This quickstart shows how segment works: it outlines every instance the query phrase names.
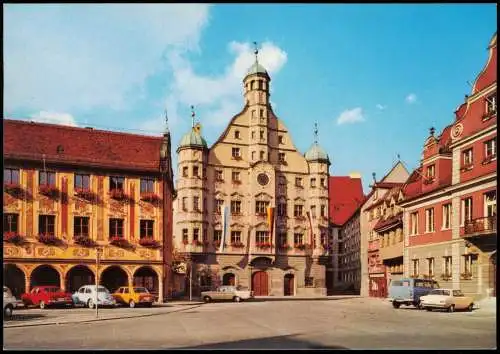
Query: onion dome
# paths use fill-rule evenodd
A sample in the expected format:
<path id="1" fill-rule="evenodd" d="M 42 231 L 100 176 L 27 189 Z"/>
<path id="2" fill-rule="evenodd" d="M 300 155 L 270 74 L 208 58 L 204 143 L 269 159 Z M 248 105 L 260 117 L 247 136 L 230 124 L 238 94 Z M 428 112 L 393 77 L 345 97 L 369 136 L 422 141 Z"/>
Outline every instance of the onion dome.
<path id="1" fill-rule="evenodd" d="M 179 145 L 179 148 L 186 147 L 190 147 L 207 148 L 207 144 L 205 139 L 202 137 L 201 132 L 200 126 L 198 123 L 196 126 L 192 127 L 191 131 L 186 134 L 183 136 Z"/>
<path id="2" fill-rule="evenodd" d="M 317 161 L 329 163 L 329 159 L 328 155 L 322 147 L 316 143 L 311 146 L 311 147 L 304 155 L 306 160 L 311 162 L 313 161 Z"/>

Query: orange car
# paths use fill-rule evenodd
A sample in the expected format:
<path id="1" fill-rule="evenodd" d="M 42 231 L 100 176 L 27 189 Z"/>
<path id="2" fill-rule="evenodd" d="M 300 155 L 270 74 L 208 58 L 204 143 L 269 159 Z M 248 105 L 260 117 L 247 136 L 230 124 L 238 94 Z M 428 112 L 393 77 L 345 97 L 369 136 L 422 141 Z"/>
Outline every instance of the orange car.
<path id="1" fill-rule="evenodd" d="M 115 299 L 117 303 L 127 305 L 131 308 L 133 308 L 137 305 L 143 305 L 149 307 L 151 307 L 154 300 L 154 296 L 144 287 L 137 287 L 125 286 L 117 289 L 112 295 Z"/>

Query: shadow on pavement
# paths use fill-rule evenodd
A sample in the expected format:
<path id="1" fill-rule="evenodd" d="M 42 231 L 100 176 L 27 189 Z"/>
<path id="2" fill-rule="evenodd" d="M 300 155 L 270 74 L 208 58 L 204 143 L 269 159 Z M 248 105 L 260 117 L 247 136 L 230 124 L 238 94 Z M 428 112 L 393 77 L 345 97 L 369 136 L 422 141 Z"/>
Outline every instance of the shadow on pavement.
<path id="1" fill-rule="evenodd" d="M 277 336 L 265 338 L 252 339 L 210 344 L 181 348 L 184 349 L 345 349 L 349 349 L 349 348 L 338 346 L 326 346 L 316 343 L 299 339 L 294 339 L 294 335 L 285 335 L 281 336 Z"/>
<path id="2" fill-rule="evenodd" d="M 47 317 L 47 315 L 45 314 L 25 313 L 19 314 L 14 312 L 11 318 L 12 319 L 5 319 L 4 317 L 4 322 L 8 322 L 25 321 L 33 320 L 34 319 Z"/>

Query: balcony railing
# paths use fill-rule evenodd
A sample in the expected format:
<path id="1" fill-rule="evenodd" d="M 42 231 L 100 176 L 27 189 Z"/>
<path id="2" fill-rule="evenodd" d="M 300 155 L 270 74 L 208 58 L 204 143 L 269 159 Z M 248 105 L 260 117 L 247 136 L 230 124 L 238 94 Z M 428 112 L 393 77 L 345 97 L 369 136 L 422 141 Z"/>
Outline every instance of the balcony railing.
<path id="1" fill-rule="evenodd" d="M 496 215 L 493 216 L 478 218 L 465 222 L 464 232 L 464 236 L 468 237 L 473 236 L 488 235 L 486 234 L 496 233 L 496 225 L 497 219 Z"/>

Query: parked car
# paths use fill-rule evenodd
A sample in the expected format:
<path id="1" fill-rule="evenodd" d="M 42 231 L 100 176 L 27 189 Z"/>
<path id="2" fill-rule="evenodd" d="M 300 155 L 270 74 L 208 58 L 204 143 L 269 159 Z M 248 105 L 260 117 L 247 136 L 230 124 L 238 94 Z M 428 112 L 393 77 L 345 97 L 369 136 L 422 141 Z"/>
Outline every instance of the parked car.
<path id="1" fill-rule="evenodd" d="M 474 306 L 473 298 L 469 296 L 465 296 L 460 290 L 446 289 L 435 289 L 425 296 L 422 296 L 421 299 L 422 306 L 428 311 L 432 311 L 434 309 L 446 309 L 450 312 L 454 312 L 455 309 L 467 309 L 468 311 L 472 311 Z"/>
<path id="2" fill-rule="evenodd" d="M 242 287 L 230 286 L 220 286 L 215 290 L 211 291 L 207 291 L 201 292 L 201 296 L 204 302 L 218 301 L 231 300 L 237 302 L 250 299 L 253 297 L 253 292 L 247 289 Z"/>
<path id="3" fill-rule="evenodd" d="M 26 293 L 21 296 L 21 300 L 26 307 L 33 305 L 38 306 L 42 309 L 44 309 L 49 306 L 56 306 L 60 305 L 67 306 L 73 306 L 72 295 L 71 293 L 63 291 L 63 290 L 56 286 L 36 286 L 28 293 Z"/>
<path id="4" fill-rule="evenodd" d="M 115 298 L 117 303 L 127 305 L 133 309 L 136 305 L 143 305 L 149 307 L 151 307 L 154 300 L 153 296 L 146 288 L 142 287 L 132 287 L 126 286 L 118 288 L 116 292 L 111 295 Z"/>
<path id="5" fill-rule="evenodd" d="M 427 279 L 405 278 L 399 280 L 392 280 L 389 289 L 389 295 L 388 299 L 392 304 L 395 309 L 397 309 L 402 305 L 408 306 L 412 305 L 418 308 L 421 308 L 421 297 L 426 295 L 434 289 L 439 288 L 438 282 L 433 280 Z"/>
<path id="6" fill-rule="evenodd" d="M 72 296 L 73 302 L 76 305 L 82 305 L 87 306 L 94 309 L 96 301 L 96 285 L 84 285 L 77 290 Z M 98 306 L 116 306 L 116 301 L 109 291 L 106 287 L 100 285 L 98 288 L 97 297 L 97 302 Z"/>
<path id="7" fill-rule="evenodd" d="M 15 298 L 9 288 L 5 286 L 3 286 L 3 309 L 4 317 L 5 319 L 9 319 L 11 318 L 13 313 L 13 309 L 17 307 L 20 303 L 20 301 Z"/>

